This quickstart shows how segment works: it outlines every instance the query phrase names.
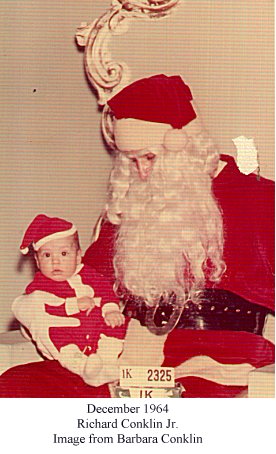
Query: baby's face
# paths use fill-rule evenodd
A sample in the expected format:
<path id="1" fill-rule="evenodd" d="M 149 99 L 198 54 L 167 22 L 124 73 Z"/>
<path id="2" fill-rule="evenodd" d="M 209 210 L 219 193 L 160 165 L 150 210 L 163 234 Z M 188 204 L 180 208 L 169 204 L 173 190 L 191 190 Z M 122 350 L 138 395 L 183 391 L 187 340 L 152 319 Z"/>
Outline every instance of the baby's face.
<path id="1" fill-rule="evenodd" d="M 76 269 L 77 265 L 81 263 L 81 251 L 77 245 L 73 235 L 63 238 L 50 240 L 42 246 L 39 249 L 36 254 L 36 262 L 38 267 L 43 275 L 55 281 L 65 281 L 73 275 Z"/>

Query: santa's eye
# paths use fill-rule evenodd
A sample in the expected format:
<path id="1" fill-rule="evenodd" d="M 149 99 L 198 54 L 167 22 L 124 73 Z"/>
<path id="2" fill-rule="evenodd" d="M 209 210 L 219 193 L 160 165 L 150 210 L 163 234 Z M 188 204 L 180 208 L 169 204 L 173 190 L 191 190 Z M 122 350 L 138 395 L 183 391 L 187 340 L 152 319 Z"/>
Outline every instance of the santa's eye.
<path id="1" fill-rule="evenodd" d="M 149 153 L 145 155 L 145 158 L 149 161 L 151 161 L 155 159 L 156 155 L 152 153 Z"/>
<path id="2" fill-rule="evenodd" d="M 67 256 L 69 254 L 68 251 L 62 251 L 61 254 L 63 256 Z"/>

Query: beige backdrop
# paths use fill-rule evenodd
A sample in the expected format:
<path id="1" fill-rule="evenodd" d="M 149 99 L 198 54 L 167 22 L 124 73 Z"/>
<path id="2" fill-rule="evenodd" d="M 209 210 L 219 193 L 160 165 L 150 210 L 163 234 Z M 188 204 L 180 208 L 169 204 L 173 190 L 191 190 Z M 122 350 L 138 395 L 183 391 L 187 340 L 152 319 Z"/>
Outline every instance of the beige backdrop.
<path id="1" fill-rule="evenodd" d="M 1 0 L 0 5 L 1 28 L 0 35 L 2 48 L 0 58 L 1 119 L 1 210 L 0 245 L 2 256 L 0 274 L 1 290 L 0 333 L 13 327 L 10 308 L 13 298 L 22 292 L 32 275 L 32 268 L 29 262 L 20 260 L 18 249 L 24 230 L 36 214 L 44 213 L 68 218 L 78 225 L 84 249 L 89 245 L 92 228 L 104 204 L 107 179 L 111 163 L 102 143 L 99 126 L 100 119 L 95 98 L 85 78 L 82 65 L 83 55 L 74 42 L 75 29 L 84 21 L 89 21 L 100 16 L 110 4 L 110 0 L 67 0 L 63 3 L 52 0 L 29 0 L 19 1 Z M 207 127 L 223 152 L 235 154 L 231 139 L 240 135 L 254 138 L 260 152 L 261 172 L 265 177 L 273 178 L 274 162 L 274 110 L 273 36 L 274 2 L 269 0 L 185 0 L 171 17 L 155 22 L 135 21 L 127 35 L 116 37 L 112 43 L 113 55 L 129 64 L 134 79 L 156 73 L 181 74 L 192 90 Z"/>

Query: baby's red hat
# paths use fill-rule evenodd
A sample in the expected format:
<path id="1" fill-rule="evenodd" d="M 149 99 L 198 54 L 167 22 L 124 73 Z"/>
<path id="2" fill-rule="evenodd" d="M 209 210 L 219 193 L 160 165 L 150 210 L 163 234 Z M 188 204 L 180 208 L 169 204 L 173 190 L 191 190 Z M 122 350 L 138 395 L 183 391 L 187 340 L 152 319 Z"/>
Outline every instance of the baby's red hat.
<path id="1" fill-rule="evenodd" d="M 38 214 L 33 220 L 27 229 L 24 235 L 20 248 L 21 252 L 25 255 L 29 252 L 29 248 L 31 244 L 36 252 L 42 245 L 51 240 L 56 239 L 63 238 L 74 234 L 77 230 L 75 226 L 70 222 L 60 218 L 54 217 L 51 218 L 44 214 Z"/>

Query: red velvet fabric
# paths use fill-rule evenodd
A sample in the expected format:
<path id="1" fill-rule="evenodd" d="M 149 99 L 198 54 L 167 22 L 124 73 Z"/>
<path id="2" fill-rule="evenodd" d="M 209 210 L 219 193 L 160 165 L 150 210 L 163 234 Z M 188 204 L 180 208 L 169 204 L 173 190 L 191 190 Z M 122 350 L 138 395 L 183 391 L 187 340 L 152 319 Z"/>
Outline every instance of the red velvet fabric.
<path id="1" fill-rule="evenodd" d="M 78 376 L 70 372 L 61 366 L 57 361 L 46 360 L 42 362 L 31 363 L 14 367 L 5 372 L 0 378 L 0 397 L 9 398 L 109 398 L 110 396 L 108 385 L 104 385 L 99 387 L 93 387 L 88 385 Z"/>

